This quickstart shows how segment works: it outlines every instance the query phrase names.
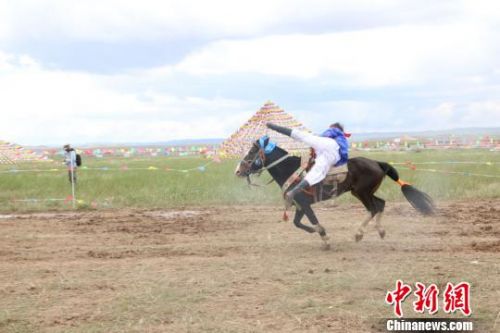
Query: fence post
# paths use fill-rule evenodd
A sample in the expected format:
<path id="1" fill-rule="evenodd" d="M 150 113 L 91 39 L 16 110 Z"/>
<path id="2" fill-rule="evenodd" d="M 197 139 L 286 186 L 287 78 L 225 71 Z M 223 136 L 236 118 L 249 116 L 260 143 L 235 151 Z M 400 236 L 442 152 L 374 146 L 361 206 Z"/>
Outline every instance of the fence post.
<path id="1" fill-rule="evenodd" d="M 76 206 L 75 190 L 74 173 L 74 168 L 71 164 L 70 169 L 71 180 L 72 190 L 72 205 L 74 209 Z"/>

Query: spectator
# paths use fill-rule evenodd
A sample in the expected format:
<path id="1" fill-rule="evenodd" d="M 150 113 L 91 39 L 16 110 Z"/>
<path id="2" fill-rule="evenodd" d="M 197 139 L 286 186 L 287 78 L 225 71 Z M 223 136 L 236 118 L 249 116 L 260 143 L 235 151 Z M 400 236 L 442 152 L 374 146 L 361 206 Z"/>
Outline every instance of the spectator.
<path id="1" fill-rule="evenodd" d="M 65 144 L 63 148 L 65 152 L 64 155 L 64 162 L 66 165 L 68 169 L 68 175 L 70 183 L 76 183 L 77 178 L 76 175 L 77 162 L 76 161 L 76 151 L 69 144 Z"/>

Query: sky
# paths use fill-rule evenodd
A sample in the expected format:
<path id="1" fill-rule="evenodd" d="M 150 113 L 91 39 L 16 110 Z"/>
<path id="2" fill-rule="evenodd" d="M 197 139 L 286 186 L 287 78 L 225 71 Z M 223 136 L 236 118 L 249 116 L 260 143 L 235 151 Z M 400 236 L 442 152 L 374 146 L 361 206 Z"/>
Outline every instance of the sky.
<path id="1" fill-rule="evenodd" d="M 81 1 L 59 0 L 0 0 L 0 139 L 27 145 L 49 145 L 95 143 L 154 142 L 171 140 L 228 137 L 267 101 L 272 100 L 316 133 L 331 123 L 340 121 L 350 133 L 437 130 L 471 127 L 500 127 L 500 1 L 342 0 L 178 0 L 91 0 Z"/>

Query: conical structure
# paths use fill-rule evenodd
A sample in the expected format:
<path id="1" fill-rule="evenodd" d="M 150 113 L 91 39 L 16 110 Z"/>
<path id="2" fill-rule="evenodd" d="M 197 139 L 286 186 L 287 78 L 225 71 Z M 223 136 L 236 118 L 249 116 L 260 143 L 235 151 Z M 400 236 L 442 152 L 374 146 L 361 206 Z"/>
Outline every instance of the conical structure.
<path id="1" fill-rule="evenodd" d="M 266 123 L 271 122 L 286 127 L 308 131 L 303 124 L 295 119 L 278 106 L 269 100 L 242 126 L 226 140 L 222 144 L 218 153 L 224 157 L 236 157 L 240 158 L 244 156 L 252 146 L 253 142 L 266 134 L 270 136 L 273 141 L 282 148 L 293 154 L 297 154 L 309 148 L 306 145 L 291 138 L 280 134 L 266 128 Z"/>
<path id="2" fill-rule="evenodd" d="M 31 150 L 25 148 L 18 145 L 3 141 L 0 140 L 0 164 L 14 164 L 17 162 L 40 161 L 45 159 L 41 155 Z"/>

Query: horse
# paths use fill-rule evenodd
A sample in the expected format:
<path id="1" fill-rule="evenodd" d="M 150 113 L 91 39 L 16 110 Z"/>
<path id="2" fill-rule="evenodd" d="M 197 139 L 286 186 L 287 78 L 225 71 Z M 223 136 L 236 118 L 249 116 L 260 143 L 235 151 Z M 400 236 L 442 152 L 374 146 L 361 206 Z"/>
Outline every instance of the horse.
<path id="1" fill-rule="evenodd" d="M 293 221 L 296 227 L 310 233 L 319 233 L 325 249 L 330 249 L 329 239 L 324 228 L 319 222 L 311 206 L 316 202 L 326 200 L 335 196 L 339 196 L 349 191 L 356 198 L 361 202 L 369 213 L 367 217 L 361 224 L 355 236 L 357 242 L 361 241 L 365 233 L 365 229 L 370 220 L 375 219 L 375 227 L 381 239 L 387 234 L 382 226 L 381 221 L 385 206 L 385 200 L 374 195 L 386 176 L 399 184 L 406 199 L 416 210 L 424 215 L 430 215 L 434 213 L 435 207 L 431 197 L 410 184 L 400 180 L 397 170 L 389 163 L 377 161 L 363 157 L 349 158 L 347 164 L 347 174 L 345 180 L 337 184 L 336 189 L 332 191 L 333 186 L 315 186 L 299 193 L 295 197 L 293 203 L 296 207 L 295 214 Z M 259 174 L 266 169 L 281 188 L 301 167 L 301 157 L 289 155 L 288 152 L 269 140 L 268 136 L 264 136 L 255 141 L 245 156 L 236 166 L 235 175 L 246 179 L 251 184 L 250 178 L 251 174 Z M 301 221 L 305 214 L 312 226 L 305 225 Z"/>

